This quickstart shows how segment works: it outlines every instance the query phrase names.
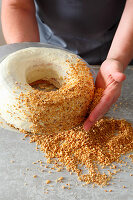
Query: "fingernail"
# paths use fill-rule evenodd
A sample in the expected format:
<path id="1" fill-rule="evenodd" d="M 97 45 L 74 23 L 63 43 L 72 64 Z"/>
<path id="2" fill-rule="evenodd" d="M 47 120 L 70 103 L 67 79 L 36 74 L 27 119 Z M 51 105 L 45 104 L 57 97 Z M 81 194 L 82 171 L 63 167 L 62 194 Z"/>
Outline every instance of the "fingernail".
<path id="1" fill-rule="evenodd" d="M 92 126 L 94 123 L 95 122 L 87 121 L 86 121 L 83 126 L 83 127 L 85 131 L 89 131 Z"/>

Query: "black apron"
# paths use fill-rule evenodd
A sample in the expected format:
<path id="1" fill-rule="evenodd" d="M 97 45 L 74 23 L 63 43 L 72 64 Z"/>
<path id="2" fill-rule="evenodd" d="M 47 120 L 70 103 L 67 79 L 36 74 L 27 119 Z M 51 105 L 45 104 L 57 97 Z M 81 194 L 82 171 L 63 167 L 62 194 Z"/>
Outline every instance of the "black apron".
<path id="1" fill-rule="evenodd" d="M 101 64 L 105 60 L 115 33 L 123 11 L 126 0 L 35 0 L 37 15 L 38 22 L 41 42 L 49 43 L 66 48 L 78 54 L 83 58 L 90 64 Z"/>

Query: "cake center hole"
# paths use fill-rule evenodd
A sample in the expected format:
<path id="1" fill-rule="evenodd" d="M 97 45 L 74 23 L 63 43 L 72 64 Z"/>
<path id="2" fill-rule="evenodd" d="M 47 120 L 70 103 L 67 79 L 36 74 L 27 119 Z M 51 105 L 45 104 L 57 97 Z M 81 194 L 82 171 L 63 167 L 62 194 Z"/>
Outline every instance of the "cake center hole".
<path id="1" fill-rule="evenodd" d="M 45 92 L 55 91 L 59 89 L 53 84 L 49 81 L 48 80 L 44 80 L 40 79 L 40 80 L 35 81 L 29 84 L 29 85 L 35 89 L 42 90 Z"/>

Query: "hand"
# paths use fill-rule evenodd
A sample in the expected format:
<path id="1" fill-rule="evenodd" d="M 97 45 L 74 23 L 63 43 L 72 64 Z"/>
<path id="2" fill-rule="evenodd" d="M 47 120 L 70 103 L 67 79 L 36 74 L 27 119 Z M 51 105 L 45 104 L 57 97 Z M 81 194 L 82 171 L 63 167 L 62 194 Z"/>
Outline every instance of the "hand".
<path id="1" fill-rule="evenodd" d="M 105 89 L 103 93 L 103 95 L 100 101 L 97 105 L 92 111 L 87 119 L 84 123 L 84 128 L 87 132 L 91 127 L 91 126 L 95 124 L 95 122 L 101 118 L 110 108 L 117 100 L 121 93 L 122 82 L 124 81 L 126 77 L 123 73 L 123 66 L 119 61 L 112 59 L 108 59 L 104 61 L 101 66 L 96 79 L 96 83 L 95 84 L 96 88 L 103 88 Z"/>

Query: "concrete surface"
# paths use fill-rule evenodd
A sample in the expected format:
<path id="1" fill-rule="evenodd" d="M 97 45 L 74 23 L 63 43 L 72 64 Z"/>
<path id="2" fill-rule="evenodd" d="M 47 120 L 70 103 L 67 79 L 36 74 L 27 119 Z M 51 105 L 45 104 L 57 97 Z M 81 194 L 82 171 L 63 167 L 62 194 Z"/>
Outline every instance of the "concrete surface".
<path id="1" fill-rule="evenodd" d="M 130 176 L 130 173 L 133 173 L 133 165 L 128 159 L 127 161 L 130 166 L 130 170 L 126 165 L 123 171 L 114 176 L 116 177 L 111 182 L 115 183 L 114 185 L 110 185 L 103 188 L 98 187 L 92 188 L 92 185 L 82 186 L 83 183 L 77 181 L 76 175 L 70 175 L 65 169 L 61 172 L 57 172 L 50 170 L 53 173 L 48 173 L 49 169 L 39 165 L 40 164 L 31 164 L 39 160 L 43 160 L 46 164 L 46 160 L 43 153 L 35 150 L 36 145 L 33 143 L 29 145 L 29 139 L 22 140 L 24 135 L 17 132 L 11 131 L 1 128 L 0 129 L 0 200 L 65 200 L 128 200 L 133 200 L 133 176 Z M 123 85 L 122 94 L 120 98 L 117 103 L 118 106 L 115 113 L 113 109 L 108 113 L 108 116 L 112 116 L 116 118 L 124 118 L 132 122 L 133 122 L 133 92 L 132 88 L 133 84 L 133 67 L 129 66 L 126 71 L 127 78 Z M 5 55 L 13 51 L 13 45 L 10 49 L 9 46 L 5 47 L 0 48 L 0 57 Z M 65 177 L 63 183 L 56 183 L 55 180 L 61 176 Z M 61 188 L 62 185 L 66 185 L 66 183 L 71 183 L 71 190 Z M 48 179 L 52 181 L 49 185 L 46 185 L 45 182 Z M 98 67 L 94 67 L 94 71 L 97 72 L 98 71 Z M 112 192 L 105 192 L 106 188 L 108 190 L 112 190 Z M 33 178 L 33 175 L 37 175 L 37 178 Z M 41 168 L 45 170 L 44 172 L 41 172 Z M 122 188 L 124 184 L 127 188 Z M 48 188 L 48 193 L 43 193 L 47 190 Z M 15 49 L 17 48 L 15 45 Z"/>

